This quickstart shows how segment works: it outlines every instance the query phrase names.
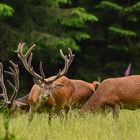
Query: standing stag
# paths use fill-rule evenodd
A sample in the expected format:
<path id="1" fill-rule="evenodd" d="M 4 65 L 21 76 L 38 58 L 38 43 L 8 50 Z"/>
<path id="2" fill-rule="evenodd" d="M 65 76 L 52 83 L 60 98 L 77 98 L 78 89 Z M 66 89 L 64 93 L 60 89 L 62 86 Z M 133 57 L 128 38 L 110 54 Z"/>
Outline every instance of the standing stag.
<path id="1" fill-rule="evenodd" d="M 34 49 L 35 45 L 31 46 L 31 47 L 27 52 L 26 54 L 23 54 L 23 48 L 25 44 L 26 43 L 19 43 L 17 51 L 18 55 L 18 56 L 22 61 L 24 66 L 29 73 L 33 76 L 35 83 L 30 91 L 28 99 L 30 108 L 29 115 L 29 121 L 31 121 L 33 117 L 33 112 L 42 110 L 44 108 L 48 110 L 49 114 L 49 123 L 51 119 L 51 115 L 53 111 L 57 113 L 59 113 L 62 109 L 69 108 L 71 101 L 72 95 L 74 88 L 73 84 L 72 83 L 68 78 L 64 76 L 67 72 L 71 63 L 72 63 L 74 56 L 75 55 L 71 53 L 73 52 L 69 49 L 69 54 L 68 56 L 63 54 L 62 50 L 60 50 L 60 54 L 63 59 L 64 59 L 65 63 L 63 70 L 59 70 L 58 74 L 50 77 L 49 78 L 45 78 L 45 75 L 42 68 L 42 63 L 40 63 L 40 75 L 36 73 L 31 65 L 32 57 L 33 55 L 32 50 Z"/>
<path id="2" fill-rule="evenodd" d="M 72 62 L 74 55 L 69 48 L 69 55 L 65 56 L 62 51 L 61 49 L 60 52 L 61 57 L 65 60 L 65 66 L 63 70 L 62 71 L 60 70 L 58 74 L 54 76 L 52 76 L 46 79 L 44 73 L 42 69 L 42 63 L 40 63 L 40 72 L 41 76 L 36 73 L 31 65 L 32 57 L 32 51 L 35 46 L 34 44 L 29 50 L 28 50 L 26 54 L 23 54 L 24 43 L 19 43 L 17 51 L 18 55 L 18 57 L 22 60 L 23 64 L 26 69 L 34 78 L 36 83 L 33 86 L 28 96 L 30 96 L 28 98 L 30 109 L 29 121 L 31 121 L 33 117 L 33 112 L 36 111 L 40 111 L 43 109 L 47 109 L 49 113 L 49 121 L 50 123 L 52 111 L 57 113 L 61 111 L 59 110 L 65 109 L 66 113 L 68 112 L 69 106 L 73 104 L 73 103 L 77 103 L 78 105 L 82 105 L 93 93 L 95 90 L 96 85 L 99 84 L 98 82 L 88 83 L 81 80 L 73 80 L 68 78 L 64 76 L 67 72 L 69 67 Z"/>
<path id="3" fill-rule="evenodd" d="M 140 107 L 140 75 L 132 75 L 134 76 L 130 76 L 115 78 L 110 78 L 105 80 L 101 83 L 99 87 L 96 91 L 90 98 L 82 107 L 80 110 L 82 112 L 94 112 L 99 109 L 103 108 L 104 109 L 107 107 L 111 108 L 114 117 L 118 117 L 119 109 L 124 107 L 130 109 L 135 109 L 139 107 Z"/>

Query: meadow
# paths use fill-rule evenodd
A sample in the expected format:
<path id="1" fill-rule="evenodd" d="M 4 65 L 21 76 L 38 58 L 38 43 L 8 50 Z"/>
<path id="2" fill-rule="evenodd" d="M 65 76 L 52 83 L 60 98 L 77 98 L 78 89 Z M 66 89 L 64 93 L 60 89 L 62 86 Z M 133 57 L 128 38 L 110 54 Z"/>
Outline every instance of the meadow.
<path id="1" fill-rule="evenodd" d="M 38 114 L 36 113 L 33 120 L 30 125 L 29 123 L 28 125 L 28 114 L 20 114 L 15 117 L 10 118 L 10 127 L 9 129 L 11 134 L 13 134 L 16 136 L 16 140 L 139 140 L 140 138 L 140 110 L 131 111 L 129 110 L 121 110 L 119 118 L 116 120 L 113 119 L 111 113 L 109 113 L 105 116 L 100 114 L 90 114 L 82 115 L 82 116 L 76 112 L 72 112 L 68 117 L 68 121 L 63 120 L 62 122 L 58 116 L 54 116 L 52 123 L 49 127 L 48 123 L 48 119 L 47 114 Z M 4 132 L 2 115 L 0 115 L 0 138 L 4 137 Z"/>

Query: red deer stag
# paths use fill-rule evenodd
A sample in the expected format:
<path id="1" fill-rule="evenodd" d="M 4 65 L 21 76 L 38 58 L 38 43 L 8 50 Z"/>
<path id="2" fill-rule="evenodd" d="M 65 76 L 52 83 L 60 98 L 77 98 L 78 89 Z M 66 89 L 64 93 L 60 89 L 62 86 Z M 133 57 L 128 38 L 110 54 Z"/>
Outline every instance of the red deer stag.
<path id="1" fill-rule="evenodd" d="M 61 110 L 65 108 L 68 108 L 71 102 L 72 95 L 74 88 L 73 84 L 72 83 L 68 78 L 64 76 L 67 72 L 71 63 L 72 63 L 74 57 L 74 53 L 73 55 L 72 52 L 69 48 L 69 54 L 68 56 L 63 54 L 62 50 L 60 50 L 60 54 L 63 59 L 64 59 L 65 63 L 63 70 L 59 70 L 58 74 L 54 76 L 52 76 L 46 79 L 42 68 L 42 63 L 40 63 L 40 75 L 36 73 L 31 65 L 32 57 L 33 55 L 32 50 L 34 49 L 35 45 L 31 46 L 31 48 L 25 53 L 27 54 L 23 54 L 23 50 L 25 43 L 19 43 L 17 51 L 18 55 L 19 58 L 21 59 L 24 66 L 29 73 L 34 77 L 36 84 L 34 84 L 29 94 L 29 95 L 28 99 L 30 108 L 29 115 L 29 120 L 30 122 L 33 118 L 33 112 L 38 110 L 39 112 L 44 106 L 46 110 L 47 109 L 48 109 L 49 115 L 49 124 L 51 120 L 51 116 L 52 110 L 53 110 L 58 113 Z"/>
<path id="2" fill-rule="evenodd" d="M 12 109 L 12 105 L 13 105 L 19 89 L 19 72 L 18 65 L 14 64 L 12 61 L 8 61 L 11 63 L 12 67 L 9 67 L 9 70 L 11 71 L 5 71 L 5 73 L 6 73 L 12 77 L 14 81 L 14 84 L 12 84 L 8 79 L 7 81 L 10 86 L 13 90 L 14 91 L 10 99 L 8 97 L 7 91 L 6 87 L 4 83 L 3 69 L 3 65 L 4 64 L 0 63 L 0 85 L 2 89 L 2 92 L 4 93 L 0 94 L 0 95 L 3 99 L 3 106 L 8 108 Z"/>
<path id="3" fill-rule="evenodd" d="M 104 80 L 96 91 L 94 95 L 92 95 L 88 101 L 81 107 L 80 111 L 83 112 L 94 112 L 99 109 L 102 108 L 104 109 L 107 106 L 111 108 L 112 108 L 112 112 L 114 117 L 118 117 L 119 109 L 125 107 L 126 107 L 129 109 L 135 109 L 140 106 L 140 76 L 138 75 L 135 75 L 131 76 L 115 78 L 111 78 Z"/>
<path id="4" fill-rule="evenodd" d="M 40 76 L 36 73 L 35 73 L 33 68 L 31 65 L 32 55 L 32 51 L 35 46 L 35 45 L 32 46 L 24 56 L 23 51 L 24 43 L 20 43 L 17 50 L 18 56 L 22 61 L 27 71 L 37 80 L 34 81 L 38 81 L 32 88 L 29 94 L 29 96 L 30 114 L 29 120 L 32 120 L 33 113 L 32 112 L 36 110 L 40 110 L 43 108 L 48 108 L 49 112 L 49 121 L 51 118 L 51 108 L 55 108 L 55 112 L 59 112 L 62 109 L 67 107 L 66 112 L 68 112 L 68 106 L 77 103 L 79 107 L 80 106 L 92 95 L 95 90 L 96 85 L 100 83 L 98 82 L 89 83 L 81 80 L 76 80 L 70 79 L 64 76 L 63 75 L 67 72 L 70 65 L 72 61 L 74 56 L 71 51 L 70 49 L 69 52 L 68 60 L 66 55 L 65 57 L 63 53 L 60 49 L 60 53 L 61 57 L 65 60 L 65 66 L 63 70 L 55 76 L 45 79 L 44 73 L 43 72 L 41 64 L 40 66 L 41 76 Z M 46 97 L 41 97 L 44 93 Z M 52 97 L 47 97 L 48 95 L 52 95 Z"/>

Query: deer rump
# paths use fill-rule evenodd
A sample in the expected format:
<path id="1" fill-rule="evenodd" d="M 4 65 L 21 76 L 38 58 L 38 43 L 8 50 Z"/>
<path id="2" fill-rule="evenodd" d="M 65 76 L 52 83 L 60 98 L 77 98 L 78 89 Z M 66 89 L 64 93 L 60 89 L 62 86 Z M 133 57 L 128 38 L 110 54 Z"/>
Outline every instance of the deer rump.
<path id="1" fill-rule="evenodd" d="M 139 107 L 140 107 L 140 76 L 138 75 L 134 75 L 132 76 L 122 77 L 116 78 L 112 78 L 104 80 L 96 91 L 94 95 L 92 95 L 88 101 L 82 106 L 80 110 L 83 112 L 95 111 L 100 108 L 104 108 L 107 106 L 111 107 L 113 110 L 114 113 L 116 111 L 116 107 L 119 106 L 119 108 L 135 109 Z"/>
<path id="2" fill-rule="evenodd" d="M 80 108 L 91 96 L 95 91 L 96 86 L 99 85 L 99 82 L 95 81 L 93 83 L 89 83 L 82 80 L 78 80 L 70 79 L 74 86 L 75 87 L 72 95 L 72 99 L 71 104 L 72 106 Z"/>

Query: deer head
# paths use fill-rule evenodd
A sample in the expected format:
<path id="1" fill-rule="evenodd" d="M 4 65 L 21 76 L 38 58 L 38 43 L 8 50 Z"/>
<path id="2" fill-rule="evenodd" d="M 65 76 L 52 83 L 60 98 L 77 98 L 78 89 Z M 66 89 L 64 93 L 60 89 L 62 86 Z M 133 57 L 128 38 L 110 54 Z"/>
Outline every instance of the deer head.
<path id="1" fill-rule="evenodd" d="M 7 81 L 10 86 L 13 90 L 13 93 L 10 99 L 8 97 L 7 91 L 6 87 L 4 83 L 3 68 L 3 64 L 1 62 L 0 65 L 0 85 L 2 89 L 2 92 L 4 93 L 0 94 L 0 97 L 4 98 L 3 99 L 3 106 L 6 107 L 10 108 L 12 105 L 17 95 L 19 88 L 19 72 L 18 65 L 14 64 L 14 62 L 10 61 L 9 61 L 12 66 L 13 67 L 9 67 L 9 71 L 4 71 L 6 73 L 12 77 L 14 81 L 14 84 L 8 80 Z"/>
<path id="2" fill-rule="evenodd" d="M 62 71 L 61 68 L 58 73 L 55 75 L 48 78 L 45 78 L 45 76 L 42 66 L 42 62 L 40 62 L 40 74 L 37 74 L 34 70 L 33 66 L 31 64 L 32 59 L 33 55 L 32 50 L 34 49 L 35 45 L 35 44 L 30 47 L 28 51 L 24 54 L 23 53 L 23 49 L 25 45 L 25 43 L 19 43 L 18 48 L 16 52 L 17 52 L 18 56 L 21 60 L 26 70 L 33 76 L 34 80 L 34 82 L 40 86 L 42 91 L 42 96 L 50 96 L 52 92 L 53 89 L 55 88 L 59 88 L 63 87 L 63 85 L 59 83 L 54 83 L 54 81 L 55 81 L 66 74 L 69 68 L 69 67 L 73 60 L 74 56 L 74 54 L 72 54 L 72 52 L 70 48 L 68 49 L 69 53 L 68 56 L 63 54 L 63 52 L 60 48 L 60 54 L 62 58 L 63 58 L 65 62 L 65 65 Z"/>

